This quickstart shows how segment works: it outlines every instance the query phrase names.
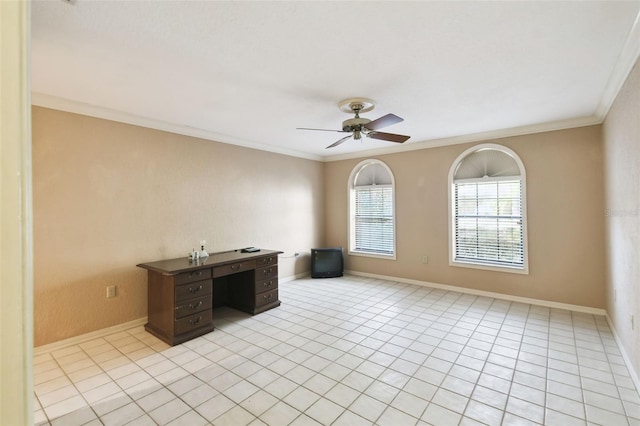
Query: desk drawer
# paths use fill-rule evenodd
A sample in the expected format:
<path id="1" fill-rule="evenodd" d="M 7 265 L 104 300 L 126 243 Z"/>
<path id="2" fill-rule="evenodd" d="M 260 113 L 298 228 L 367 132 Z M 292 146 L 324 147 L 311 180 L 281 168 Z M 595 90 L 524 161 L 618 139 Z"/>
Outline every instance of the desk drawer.
<path id="1" fill-rule="evenodd" d="M 266 280 L 257 282 L 255 286 L 255 293 L 257 294 L 276 289 L 278 288 L 278 279 L 277 277 Z"/>
<path id="2" fill-rule="evenodd" d="M 263 267 L 256 269 L 255 274 L 255 279 L 256 281 L 261 280 L 259 281 L 264 280 L 272 278 L 277 278 L 278 276 L 278 268 L 277 265 Z"/>
<path id="3" fill-rule="evenodd" d="M 210 326 L 212 321 L 212 310 L 209 310 L 198 313 L 179 319 L 175 321 L 175 333 L 176 335 L 184 333 L 206 326 Z"/>
<path id="4" fill-rule="evenodd" d="M 274 256 L 268 256 L 260 258 L 256 260 L 256 263 L 258 267 L 268 265 L 272 265 L 277 264 L 278 260 L 278 256 L 276 255 L 272 255 Z"/>
<path id="5" fill-rule="evenodd" d="M 206 268 L 208 269 L 203 269 L 182 273 L 176 275 L 174 279 L 176 285 L 179 285 L 192 282 L 200 281 L 212 278 L 212 273 L 210 268 Z"/>
<path id="6" fill-rule="evenodd" d="M 255 304 L 256 308 L 266 304 L 278 301 L 278 289 L 275 289 L 270 291 L 261 293 L 256 295 L 255 300 Z"/>
<path id="7" fill-rule="evenodd" d="M 189 315 L 202 311 L 212 309 L 212 298 L 211 294 L 197 298 L 189 300 L 176 304 L 175 311 L 175 318 L 177 319 Z"/>
<path id="8" fill-rule="evenodd" d="M 182 301 L 193 298 L 210 294 L 212 294 L 213 282 L 210 278 L 209 280 L 202 281 L 176 286 L 175 293 L 176 291 L 176 303 Z"/>
<path id="9" fill-rule="evenodd" d="M 249 270 L 255 269 L 256 265 L 256 261 L 254 260 L 239 262 L 218 267 L 213 268 L 213 277 L 219 277 L 229 275 L 244 271 Z"/>

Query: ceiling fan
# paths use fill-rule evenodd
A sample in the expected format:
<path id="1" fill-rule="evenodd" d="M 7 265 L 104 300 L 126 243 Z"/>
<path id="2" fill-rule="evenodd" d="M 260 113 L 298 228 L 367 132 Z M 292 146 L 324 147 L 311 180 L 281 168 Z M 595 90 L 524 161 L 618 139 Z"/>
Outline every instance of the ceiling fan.
<path id="1" fill-rule="evenodd" d="M 339 104 L 339 108 L 344 112 L 356 114 L 354 118 L 345 120 L 342 124 L 342 130 L 317 129 L 313 128 L 296 128 L 300 130 L 327 131 L 351 134 L 342 138 L 325 148 L 334 148 L 352 137 L 356 140 L 362 139 L 362 135 L 374 139 L 382 140 L 391 142 L 402 143 L 409 139 L 410 136 L 381 132 L 377 130 L 403 121 L 403 119 L 393 114 L 388 114 L 372 121 L 366 118 L 361 118 L 358 114 L 370 111 L 374 108 L 374 101 L 366 98 L 351 98 L 343 100 Z"/>

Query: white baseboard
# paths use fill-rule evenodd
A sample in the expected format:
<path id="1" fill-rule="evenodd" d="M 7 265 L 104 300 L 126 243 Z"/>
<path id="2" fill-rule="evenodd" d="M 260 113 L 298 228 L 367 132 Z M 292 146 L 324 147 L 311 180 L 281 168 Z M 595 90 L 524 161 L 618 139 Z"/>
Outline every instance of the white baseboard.
<path id="1" fill-rule="evenodd" d="M 298 279 L 307 277 L 311 274 L 310 273 L 309 271 L 297 274 L 287 277 L 279 277 L 278 280 L 280 283 L 284 283 L 292 281 Z"/>
<path id="2" fill-rule="evenodd" d="M 348 274 L 428 287 L 487 297 L 560 309 L 605 316 L 615 337 L 617 343 L 620 348 L 631 374 L 632 378 L 638 389 L 640 389 L 638 377 L 623 348 L 612 324 L 604 309 L 562 303 L 510 295 L 436 283 L 354 271 L 343 271 Z M 146 324 L 147 316 L 132 321 L 55 342 L 34 348 L 34 356 L 60 349 L 133 328 Z M 309 271 L 278 279 L 281 283 L 285 283 L 309 276 Z"/>
<path id="3" fill-rule="evenodd" d="M 462 293 L 495 298 L 498 299 L 547 307 L 558 309 L 562 309 L 584 313 L 605 316 L 607 311 L 604 309 L 563 303 L 544 300 L 517 296 L 506 294 L 486 291 L 424 281 L 387 276 L 377 274 L 373 274 L 356 271 L 346 271 L 344 272 L 353 275 L 379 279 L 434 288 L 450 291 L 454 291 Z"/>
<path id="4" fill-rule="evenodd" d="M 510 295 L 460 287 L 423 281 L 393 277 L 356 271 L 346 271 L 344 272 L 353 275 L 386 280 L 440 289 L 450 291 L 456 291 L 462 293 L 490 297 L 498 299 L 530 304 L 591 314 L 596 315 L 604 316 L 609 326 L 629 372 L 630 377 L 634 384 L 637 390 L 640 390 L 640 380 L 631 360 L 625 350 L 621 340 L 611 319 L 605 309 L 556 302 Z"/>
<path id="5" fill-rule="evenodd" d="M 80 344 L 88 341 L 103 337 L 143 325 L 147 323 L 147 317 L 143 317 L 135 320 L 98 330 L 51 343 L 34 348 L 34 356 L 35 356 L 61 349 L 74 345 Z"/>
<path id="6" fill-rule="evenodd" d="M 636 390 L 640 390 L 640 381 L 637 373 L 635 369 L 631 360 L 625 350 L 621 340 L 611 319 L 607 313 L 605 316 L 608 324 L 611 330 L 617 345 L 625 362 L 626 366 L 629 371 L 629 374 L 636 388 Z"/>
<path id="7" fill-rule="evenodd" d="M 34 348 L 34 356 L 36 356 L 82 343 L 116 333 L 140 326 L 141 326 L 147 323 L 147 317 L 143 317 L 135 320 L 110 327 L 94 331 L 89 333 L 54 342 Z M 308 271 L 287 277 L 279 278 L 279 282 L 283 283 L 310 276 Z"/>

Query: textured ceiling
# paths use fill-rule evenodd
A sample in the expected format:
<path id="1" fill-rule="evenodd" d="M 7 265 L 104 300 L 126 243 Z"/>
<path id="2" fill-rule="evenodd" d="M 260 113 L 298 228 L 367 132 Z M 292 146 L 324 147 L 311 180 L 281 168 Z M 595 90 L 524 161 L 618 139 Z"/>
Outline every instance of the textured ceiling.
<path id="1" fill-rule="evenodd" d="M 34 104 L 298 156 L 328 160 L 402 150 L 599 123 L 640 52 L 639 1 L 409 2 L 343 2 L 147 1 L 47 0 L 32 2 L 32 87 Z M 376 109 L 362 116 L 373 119 L 392 112 L 406 120 L 383 130 L 412 136 L 402 145 L 368 139 L 348 141 L 328 151 L 324 148 L 344 135 L 338 133 L 302 131 L 295 127 L 340 129 L 342 121 L 351 117 L 337 108 L 340 99 L 362 96 L 376 100 Z"/>

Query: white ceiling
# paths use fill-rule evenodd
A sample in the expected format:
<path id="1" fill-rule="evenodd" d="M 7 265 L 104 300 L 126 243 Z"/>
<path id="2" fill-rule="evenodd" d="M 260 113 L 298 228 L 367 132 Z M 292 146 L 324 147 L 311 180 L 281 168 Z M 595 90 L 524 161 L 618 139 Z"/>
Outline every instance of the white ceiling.
<path id="1" fill-rule="evenodd" d="M 639 1 L 516 1 L 509 2 L 293 1 L 159 1 L 37 0 L 32 3 L 32 99 L 34 104 L 308 158 L 330 160 L 439 145 L 600 123 L 640 52 Z M 411 139 L 403 145 L 369 139 L 348 141 L 328 151 L 324 148 L 344 135 L 338 133 L 302 131 L 295 127 L 340 129 L 342 121 L 351 117 L 337 108 L 340 99 L 362 96 L 376 100 L 376 109 L 362 116 L 373 119 L 392 112 L 406 120 L 382 131 L 411 135 Z"/>

